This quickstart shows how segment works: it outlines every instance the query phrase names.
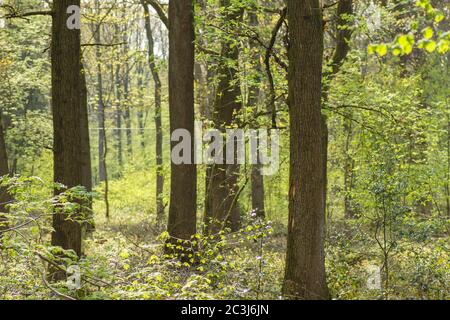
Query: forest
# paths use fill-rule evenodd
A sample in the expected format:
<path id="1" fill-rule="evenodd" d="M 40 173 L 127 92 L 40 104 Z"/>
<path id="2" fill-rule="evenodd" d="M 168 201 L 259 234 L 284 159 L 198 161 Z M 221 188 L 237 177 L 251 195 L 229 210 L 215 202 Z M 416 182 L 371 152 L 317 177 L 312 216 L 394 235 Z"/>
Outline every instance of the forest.
<path id="1" fill-rule="evenodd" d="M 449 1 L 441 0 L 0 0 L 0 300 L 450 300 L 450 208 Z"/>

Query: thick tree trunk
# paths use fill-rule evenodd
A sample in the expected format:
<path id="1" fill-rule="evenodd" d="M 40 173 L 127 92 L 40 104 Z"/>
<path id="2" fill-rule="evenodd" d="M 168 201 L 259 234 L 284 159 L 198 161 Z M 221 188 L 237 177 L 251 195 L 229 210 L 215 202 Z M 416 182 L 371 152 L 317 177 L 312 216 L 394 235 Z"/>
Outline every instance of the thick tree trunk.
<path id="1" fill-rule="evenodd" d="M 156 135 L 156 174 L 157 178 L 156 183 L 156 197 L 157 219 L 157 223 L 160 224 L 164 217 L 163 186 L 164 188 L 163 163 L 163 156 L 162 151 L 163 138 L 161 112 L 161 95 L 162 85 L 155 60 L 153 31 L 151 27 L 150 13 L 148 7 L 143 0 L 141 2 L 144 9 L 145 19 L 145 26 L 148 43 L 148 59 L 150 68 L 154 82 L 155 116 L 154 117 L 155 121 Z"/>
<path id="2" fill-rule="evenodd" d="M 207 224 L 207 230 L 210 234 L 214 234 L 226 227 L 230 227 L 232 231 L 238 230 L 240 226 L 240 210 L 238 201 L 240 164 L 213 164 L 209 170 L 207 177 L 207 181 L 205 221 Z M 242 105 L 239 101 L 241 94 L 238 71 L 236 66 L 230 66 L 228 61 L 233 61 L 237 65 L 239 57 L 239 48 L 229 40 L 223 40 L 221 56 L 224 58 L 220 63 L 218 73 L 219 81 L 213 115 L 212 115 L 216 128 L 224 132 L 234 121 L 234 115 L 242 109 Z M 242 19 L 243 13 L 243 8 L 231 8 L 230 0 L 221 0 L 221 6 L 225 8 L 224 12 L 226 23 L 238 22 Z M 224 147 L 223 154 L 223 158 L 226 159 L 226 151 Z M 227 27 L 231 31 L 231 28 Z"/>
<path id="3" fill-rule="evenodd" d="M 326 282 L 324 247 L 324 230 L 325 222 L 323 161 L 323 127 L 321 114 L 323 42 L 323 24 L 321 7 L 318 0 L 288 0 L 289 33 L 290 37 L 289 59 L 290 63 L 289 74 L 290 126 L 291 133 L 290 158 L 289 219 L 285 277 L 283 288 L 283 293 L 287 298 L 298 299 L 328 299 L 329 295 Z"/>
<path id="4" fill-rule="evenodd" d="M 54 182 L 62 184 L 68 188 L 83 185 L 84 166 L 83 159 L 83 139 L 84 131 L 81 119 L 83 115 L 82 88 L 81 67 L 80 30 L 67 29 L 66 22 L 68 17 L 67 8 L 71 5 L 80 6 L 80 0 L 62 0 L 53 2 L 53 16 L 51 50 L 52 74 L 52 104 L 54 135 Z M 70 220 L 67 213 L 61 212 L 55 212 L 53 219 L 52 245 L 73 250 L 80 256 L 82 252 L 81 243 L 81 224 L 75 220 L 72 212 Z M 65 189 L 55 189 L 56 195 Z M 76 211 L 75 216 L 80 214 Z"/>
<path id="5" fill-rule="evenodd" d="M 194 138 L 194 65 L 195 53 L 194 40 L 195 36 L 194 29 L 194 12 L 192 0 L 169 1 L 169 90 L 170 124 L 171 132 L 180 129 L 186 129 Z M 171 180 L 170 203 L 168 225 L 168 231 L 172 239 L 182 239 L 189 240 L 196 232 L 196 199 L 197 195 L 196 180 L 197 173 L 195 164 L 186 164 L 177 165 L 172 162 L 171 167 Z M 194 150 L 194 139 L 191 139 L 191 150 Z M 172 149 L 178 142 L 171 142 Z M 194 154 L 191 159 L 193 163 Z"/>

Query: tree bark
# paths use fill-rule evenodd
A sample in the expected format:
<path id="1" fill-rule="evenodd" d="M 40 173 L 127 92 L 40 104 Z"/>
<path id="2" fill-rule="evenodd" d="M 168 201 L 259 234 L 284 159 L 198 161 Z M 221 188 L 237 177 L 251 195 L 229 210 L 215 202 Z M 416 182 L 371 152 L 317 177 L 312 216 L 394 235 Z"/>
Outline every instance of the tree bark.
<path id="1" fill-rule="evenodd" d="M 291 141 L 290 146 L 290 171 L 289 216 L 286 263 L 283 291 L 286 298 L 312 300 L 329 299 L 325 271 L 324 240 L 325 212 L 324 203 L 324 183 L 322 154 L 323 150 L 323 128 L 321 112 L 322 84 L 322 66 L 324 46 L 323 41 L 324 37 L 322 11 L 318 0 L 287 0 L 288 10 L 290 45 L 289 52 L 289 88 Z"/>
<path id="2" fill-rule="evenodd" d="M 83 155 L 83 126 L 80 120 L 83 116 L 82 87 L 81 68 L 80 31 L 67 29 L 66 22 L 69 15 L 65 12 L 70 5 L 80 6 L 80 0 L 61 0 L 53 2 L 53 16 L 51 49 L 52 75 L 52 104 L 54 135 L 54 182 L 62 184 L 66 187 L 62 189 L 55 188 L 55 196 L 68 188 L 82 185 L 84 168 Z M 70 214 L 56 211 L 53 217 L 52 245 L 75 251 L 78 256 L 82 254 L 81 241 L 81 224 L 74 220 L 80 212 Z"/>
<path id="3" fill-rule="evenodd" d="M 194 67 L 195 53 L 194 40 L 195 36 L 194 29 L 194 8 L 191 0 L 169 1 L 169 95 L 170 123 L 171 133 L 178 129 L 186 129 L 194 138 Z M 171 183 L 168 231 L 172 239 L 180 239 L 189 240 L 196 232 L 196 206 L 197 190 L 196 181 L 197 173 L 195 164 L 186 164 L 177 165 L 171 162 Z M 194 150 L 194 139 L 191 139 L 191 150 Z M 172 149 L 176 146 L 177 142 L 171 142 Z M 194 154 L 190 157 L 193 163 Z"/>

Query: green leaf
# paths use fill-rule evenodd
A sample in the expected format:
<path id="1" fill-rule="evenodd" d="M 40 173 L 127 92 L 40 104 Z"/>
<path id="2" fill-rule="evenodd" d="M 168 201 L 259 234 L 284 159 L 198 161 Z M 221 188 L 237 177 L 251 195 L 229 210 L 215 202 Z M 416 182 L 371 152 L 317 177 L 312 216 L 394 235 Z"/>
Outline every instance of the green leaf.
<path id="1" fill-rule="evenodd" d="M 400 48 L 396 47 L 397 48 L 394 48 L 392 52 L 394 56 L 398 56 L 402 54 L 402 50 Z"/>
<path id="2" fill-rule="evenodd" d="M 449 48 L 449 44 L 450 42 L 447 40 L 441 40 L 438 44 L 438 53 L 440 54 L 444 54 L 448 52 Z"/>
<path id="3" fill-rule="evenodd" d="M 377 54 L 381 57 L 385 56 L 387 54 L 388 50 L 387 45 L 385 44 L 381 44 L 375 47 L 377 48 L 375 49 Z"/>
<path id="4" fill-rule="evenodd" d="M 423 34 L 424 38 L 428 40 L 432 38 L 434 34 L 434 32 L 432 28 L 430 27 L 428 27 L 423 30 Z"/>
<path id="5" fill-rule="evenodd" d="M 436 42 L 434 41 L 430 41 L 425 44 L 425 50 L 430 53 L 434 52 L 436 50 L 437 46 Z"/>
<path id="6" fill-rule="evenodd" d="M 398 37 L 397 42 L 401 48 L 402 52 L 402 54 L 409 54 L 411 53 L 413 49 L 413 44 L 415 43 L 414 36 L 411 34 L 407 34 L 409 35 L 402 35 Z"/>
<path id="7" fill-rule="evenodd" d="M 436 15 L 434 20 L 436 24 L 437 24 L 444 20 L 445 16 L 442 12 L 438 12 Z"/>

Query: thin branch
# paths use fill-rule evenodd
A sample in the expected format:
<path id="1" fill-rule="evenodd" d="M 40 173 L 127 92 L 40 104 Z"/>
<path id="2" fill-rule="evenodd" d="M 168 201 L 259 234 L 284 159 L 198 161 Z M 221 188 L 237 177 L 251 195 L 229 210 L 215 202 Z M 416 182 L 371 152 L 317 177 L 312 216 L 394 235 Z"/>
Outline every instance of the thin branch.
<path id="1" fill-rule="evenodd" d="M 146 3 L 152 6 L 157 13 L 160 19 L 167 29 L 169 29 L 169 20 L 167 15 L 164 9 L 160 3 L 156 0 L 146 0 Z"/>

